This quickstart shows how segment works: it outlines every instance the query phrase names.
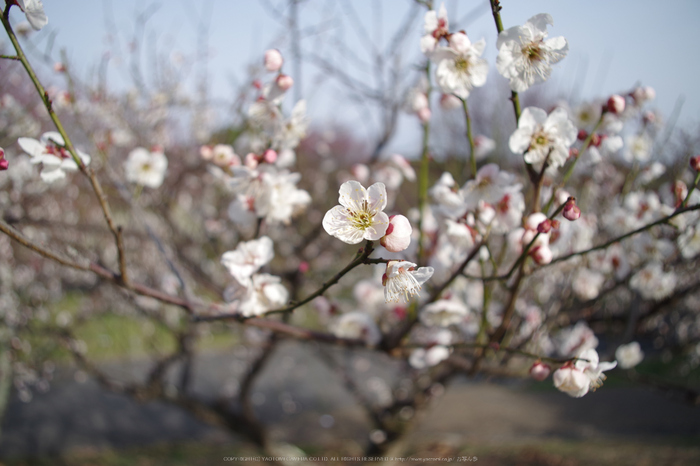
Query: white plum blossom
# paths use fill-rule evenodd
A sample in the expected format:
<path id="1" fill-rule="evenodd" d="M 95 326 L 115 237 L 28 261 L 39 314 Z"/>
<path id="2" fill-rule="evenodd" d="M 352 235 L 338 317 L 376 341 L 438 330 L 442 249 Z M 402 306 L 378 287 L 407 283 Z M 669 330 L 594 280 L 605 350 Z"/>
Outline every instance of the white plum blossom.
<path id="1" fill-rule="evenodd" d="M 427 367 L 433 367 L 449 357 L 450 353 L 450 348 L 440 345 L 436 345 L 426 349 L 420 348 L 414 349 L 411 353 L 408 360 L 411 366 L 416 369 L 423 369 Z"/>
<path id="2" fill-rule="evenodd" d="M 416 264 L 408 261 L 389 261 L 383 278 L 384 292 L 386 303 L 397 303 L 401 302 L 408 303 L 411 297 L 419 295 L 421 285 L 429 279 L 433 274 L 435 270 L 431 267 L 421 267 L 416 270 Z"/>
<path id="3" fill-rule="evenodd" d="M 534 84 L 541 83 L 547 80 L 551 73 L 551 65 L 556 63 L 565 57 L 568 51 L 568 43 L 564 37 L 547 38 L 547 25 L 553 25 L 553 18 L 548 14 L 538 14 L 529 19 L 523 26 L 516 26 L 500 32 L 497 42 L 498 54 L 496 66 L 499 73 L 510 81 L 510 89 L 516 92 L 524 91 Z"/>
<path id="4" fill-rule="evenodd" d="M 235 153 L 233 147 L 229 145 L 221 144 L 216 144 L 211 150 L 211 161 L 216 165 L 220 167 L 228 167 L 234 165 L 240 165 L 241 163 L 240 157 Z"/>
<path id="5" fill-rule="evenodd" d="M 572 287 L 577 296 L 581 299 L 586 300 L 591 300 L 597 298 L 601 288 L 605 281 L 605 276 L 599 272 L 585 267 L 580 267 L 575 273 L 572 283 Z"/>
<path id="6" fill-rule="evenodd" d="M 664 272 L 662 264 L 657 261 L 652 261 L 646 265 L 631 278 L 629 284 L 631 288 L 639 292 L 642 297 L 646 299 L 660 300 L 670 295 L 675 289 L 677 278 L 675 272 Z"/>
<path id="7" fill-rule="evenodd" d="M 617 365 L 617 361 L 609 362 L 599 362 L 599 356 L 595 349 L 589 349 L 580 353 L 577 358 L 576 362 L 567 364 L 556 371 L 553 375 L 554 384 L 556 388 L 572 397 L 579 398 L 587 394 L 590 390 L 594 391 L 601 386 L 606 377 L 603 372 L 613 369 Z"/>
<path id="8" fill-rule="evenodd" d="M 263 314 L 268 311 L 279 308 L 287 304 L 289 294 L 285 287 L 281 284 L 281 278 L 279 277 L 267 274 L 256 274 L 251 277 L 250 285 L 246 289 L 246 297 L 239 303 L 238 311 L 245 317 L 250 317 Z"/>
<path id="9" fill-rule="evenodd" d="M 140 147 L 131 151 L 125 163 L 125 173 L 127 181 L 135 183 L 139 185 L 155 189 L 161 186 L 164 180 L 168 164 L 168 161 L 164 153 L 160 150 L 150 151 L 144 148 Z"/>
<path id="10" fill-rule="evenodd" d="M 483 201 L 493 205 L 499 202 L 508 193 L 516 192 L 521 190 L 522 185 L 516 182 L 516 176 L 504 170 L 501 170 L 497 164 L 492 163 L 482 166 L 476 173 L 475 179 L 467 181 L 460 191 L 468 209 L 473 209 L 478 206 L 479 201 Z"/>
<path id="11" fill-rule="evenodd" d="M 389 224 L 389 217 L 383 211 L 387 203 L 386 186 L 382 183 L 376 183 L 366 189 L 357 181 L 351 180 L 342 184 L 339 191 L 339 205 L 334 207 L 325 214 L 322 224 L 327 233 L 349 244 L 358 244 L 364 239 L 373 241 L 378 240 L 385 235 Z"/>
<path id="12" fill-rule="evenodd" d="M 272 240 L 266 236 L 261 237 L 261 238 L 245 242 L 240 242 L 237 246 L 235 250 L 225 252 L 222 256 L 221 263 L 227 268 L 229 272 L 241 285 L 246 286 L 250 285 L 250 277 L 274 257 L 273 244 Z"/>
<path id="13" fill-rule="evenodd" d="M 45 13 L 43 4 L 41 0 L 16 0 L 16 3 L 25 14 L 28 21 L 34 30 L 39 30 L 48 24 L 48 18 Z"/>
<path id="14" fill-rule="evenodd" d="M 445 327 L 461 323 L 469 313 L 469 310 L 464 303 L 456 299 L 440 299 L 424 307 L 419 314 L 420 321 L 426 326 Z"/>
<path id="15" fill-rule="evenodd" d="M 589 349 L 595 349 L 598 345 L 598 340 L 594 333 L 586 323 L 582 321 L 573 326 L 563 329 L 555 336 L 555 342 L 559 354 L 563 357 L 571 357 L 578 353 L 580 353 Z"/>
<path id="16" fill-rule="evenodd" d="M 474 87 L 480 87 L 485 84 L 488 73 L 488 65 L 485 59 L 480 58 L 485 48 L 485 40 L 481 39 L 473 45 L 465 33 L 455 33 L 450 36 L 449 47 L 439 47 L 431 56 L 431 60 L 437 64 L 435 73 L 437 82 L 444 93 L 453 94 L 462 99 L 466 99 Z"/>
<path id="17" fill-rule="evenodd" d="M 519 154 L 524 154 L 524 158 L 527 163 L 540 165 L 546 161 L 550 167 L 561 167 L 569 157 L 569 148 L 577 140 L 577 131 L 574 125 L 563 108 L 558 108 L 548 115 L 544 110 L 534 107 L 529 107 L 523 110 L 516 130 L 509 139 L 509 146 L 512 152 Z"/>
<path id="18" fill-rule="evenodd" d="M 689 226 L 678 238 L 678 246 L 682 256 L 686 259 L 690 259 L 700 254 L 700 225 L 695 225 L 693 226 Z"/>
<path id="19" fill-rule="evenodd" d="M 483 160 L 485 158 L 491 153 L 493 152 L 496 147 L 496 142 L 492 139 L 486 136 L 482 135 L 477 135 L 474 139 L 474 156 L 477 161 Z"/>
<path id="20" fill-rule="evenodd" d="M 332 331 L 335 336 L 340 338 L 364 340 L 369 345 L 373 346 L 377 344 L 381 341 L 381 333 L 376 323 L 369 315 L 358 311 L 342 314 L 331 326 Z"/>
<path id="21" fill-rule="evenodd" d="M 43 168 L 40 175 L 45 182 L 50 183 L 65 177 L 66 175 L 65 171 L 76 171 L 78 166 L 68 151 L 65 147 L 65 143 L 61 135 L 57 132 L 48 132 L 43 134 L 39 140 L 24 137 L 18 139 L 18 143 L 23 150 L 31 157 L 31 164 L 42 164 Z M 80 151 L 76 151 L 85 166 L 90 163 L 90 156 Z"/>
<path id="22" fill-rule="evenodd" d="M 644 359 L 644 354 L 638 342 L 634 341 L 627 344 L 622 345 L 617 348 L 615 352 L 615 356 L 621 369 L 630 369 L 638 365 Z"/>

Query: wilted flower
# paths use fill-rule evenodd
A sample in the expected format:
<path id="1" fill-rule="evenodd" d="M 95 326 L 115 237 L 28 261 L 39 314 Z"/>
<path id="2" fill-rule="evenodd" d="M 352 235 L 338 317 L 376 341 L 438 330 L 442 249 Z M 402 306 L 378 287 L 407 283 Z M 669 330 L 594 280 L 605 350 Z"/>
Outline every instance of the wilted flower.
<path id="1" fill-rule="evenodd" d="M 579 354 L 575 363 L 568 363 L 556 371 L 553 376 L 553 379 L 555 387 L 573 397 L 579 398 L 583 396 L 591 390 L 595 390 L 601 386 L 606 377 L 602 372 L 612 369 L 617 365 L 616 360 L 610 363 L 604 362 L 599 362 L 599 357 L 597 352 L 593 349 L 588 349 Z"/>
<path id="2" fill-rule="evenodd" d="M 386 302 L 391 303 L 408 302 L 412 296 L 419 295 L 422 284 L 428 280 L 433 274 L 435 270 L 431 267 L 422 267 L 416 270 L 416 264 L 406 261 L 391 261 L 387 263 L 386 272 L 382 280 L 385 287 L 384 292 Z"/>

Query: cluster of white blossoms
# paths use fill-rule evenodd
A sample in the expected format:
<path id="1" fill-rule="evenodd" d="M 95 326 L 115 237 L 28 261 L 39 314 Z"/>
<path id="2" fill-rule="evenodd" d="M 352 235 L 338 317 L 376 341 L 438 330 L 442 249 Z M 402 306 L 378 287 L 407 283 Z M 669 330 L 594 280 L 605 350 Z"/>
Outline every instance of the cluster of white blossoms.
<path id="1" fill-rule="evenodd" d="M 248 317 L 261 315 L 268 311 L 287 305 L 289 295 L 287 289 L 282 285 L 280 277 L 258 272 L 262 267 L 271 261 L 274 256 L 273 242 L 267 235 L 254 240 L 239 243 L 235 250 L 226 252 L 222 255 L 221 262 L 236 280 L 238 288 L 234 293 L 235 297 L 233 307 L 241 316 Z"/>
<path id="2" fill-rule="evenodd" d="M 200 148 L 200 156 L 214 165 L 209 171 L 227 184 L 234 196 L 228 210 L 230 219 L 238 225 L 249 226 L 259 219 L 263 219 L 270 224 L 288 224 L 292 217 L 305 210 L 311 201 L 310 194 L 296 187 L 302 176 L 288 170 L 296 161 L 295 149 L 306 133 L 308 122 L 306 115 L 306 105 L 303 100 L 296 103 L 289 117 L 285 118 L 281 109 L 286 93 L 293 85 L 292 78 L 282 73 L 283 57 L 277 49 L 270 49 L 265 53 L 264 62 L 266 71 L 277 73 L 273 81 L 263 86 L 259 97 L 248 109 L 249 132 L 245 140 L 246 155 L 242 157 L 237 154 L 233 146 L 226 144 L 207 145 Z"/>
<path id="3" fill-rule="evenodd" d="M 379 181 L 366 189 L 357 181 L 351 180 L 342 184 L 339 190 L 339 204 L 325 214 L 322 224 L 327 233 L 349 244 L 358 244 L 364 240 L 379 241 L 389 252 L 400 252 L 408 248 L 411 241 L 412 228 L 408 219 L 402 215 L 388 216 L 384 211 L 387 205 L 386 186 Z M 419 295 L 421 285 L 433 275 L 433 267 L 421 267 L 416 269 L 417 265 L 413 262 L 392 260 L 387 263 L 386 272 L 382 278 L 386 303 L 408 302 L 411 297 Z"/>

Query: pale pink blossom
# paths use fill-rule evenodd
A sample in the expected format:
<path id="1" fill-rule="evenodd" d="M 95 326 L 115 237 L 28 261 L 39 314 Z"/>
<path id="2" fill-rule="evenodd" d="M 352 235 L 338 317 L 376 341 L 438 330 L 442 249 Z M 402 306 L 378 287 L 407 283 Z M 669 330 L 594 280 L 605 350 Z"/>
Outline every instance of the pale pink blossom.
<path id="1" fill-rule="evenodd" d="M 270 49 L 265 52 L 264 57 L 264 65 L 267 71 L 274 72 L 279 71 L 282 66 L 284 61 L 282 55 L 279 50 L 275 49 Z"/>

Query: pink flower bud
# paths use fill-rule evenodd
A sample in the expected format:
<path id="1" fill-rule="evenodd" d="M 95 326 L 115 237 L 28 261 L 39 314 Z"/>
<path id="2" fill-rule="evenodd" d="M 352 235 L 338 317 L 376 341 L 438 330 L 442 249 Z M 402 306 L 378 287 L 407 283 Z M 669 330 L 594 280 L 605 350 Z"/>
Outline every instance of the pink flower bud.
<path id="1" fill-rule="evenodd" d="M 431 117 L 431 112 L 430 108 L 426 107 L 420 109 L 417 113 L 417 115 L 419 119 L 422 123 L 426 123 L 430 121 Z"/>
<path id="2" fill-rule="evenodd" d="M 380 239 L 380 244 L 386 248 L 389 252 L 399 252 L 405 250 L 409 245 L 411 240 L 412 228 L 408 219 L 402 215 L 395 215 L 390 217 L 390 222 L 386 232 L 385 236 Z"/>
<path id="3" fill-rule="evenodd" d="M 277 159 L 278 155 L 277 152 L 271 149 L 267 149 L 264 153 L 263 155 L 263 159 L 266 163 L 270 163 L 270 164 L 274 163 Z"/>
<path id="4" fill-rule="evenodd" d="M 66 68 L 64 64 L 60 62 L 57 62 L 53 64 L 54 71 L 59 72 L 65 72 L 66 70 Z"/>
<path id="5" fill-rule="evenodd" d="M 0 171 L 4 171 L 8 169 L 9 163 L 5 158 L 5 154 L 4 150 L 0 147 Z"/>
<path id="6" fill-rule="evenodd" d="M 538 225 L 537 230 L 540 233 L 545 233 L 543 234 L 549 233 L 552 227 L 552 223 L 550 219 L 546 219 Z"/>
<path id="7" fill-rule="evenodd" d="M 246 167 L 250 168 L 251 169 L 255 169 L 258 165 L 259 161 L 257 155 L 253 153 L 248 153 L 245 158 L 244 162 Z"/>
<path id="8" fill-rule="evenodd" d="M 440 106 L 445 110 L 450 110 L 462 107 L 462 103 L 459 98 L 451 94 L 442 94 L 440 100 Z"/>
<path id="9" fill-rule="evenodd" d="M 674 195 L 675 199 L 675 206 L 676 208 L 680 207 L 682 203 L 685 199 L 688 193 L 688 189 L 686 184 L 680 180 L 676 180 L 672 186 L 672 191 Z"/>
<path id="10" fill-rule="evenodd" d="M 613 95 L 608 99 L 606 108 L 608 112 L 615 114 L 621 114 L 625 110 L 625 106 L 626 102 L 623 96 L 617 95 Z"/>
<path id="11" fill-rule="evenodd" d="M 207 145 L 203 145 L 202 147 L 201 145 L 199 152 L 202 159 L 207 160 L 211 160 L 213 157 L 213 150 L 212 146 Z"/>
<path id="12" fill-rule="evenodd" d="M 310 269 L 310 266 L 308 262 L 304 261 L 302 261 L 299 265 L 298 269 L 300 273 L 304 274 L 305 273 Z"/>
<path id="13" fill-rule="evenodd" d="M 647 101 L 655 99 L 655 90 L 648 86 L 643 87 L 639 87 L 633 90 L 631 94 L 634 100 L 636 105 L 641 105 Z"/>
<path id="14" fill-rule="evenodd" d="M 549 375 L 551 371 L 551 367 L 549 365 L 545 364 L 538 360 L 531 367 L 529 373 L 532 378 L 538 381 L 542 381 L 546 379 Z"/>
<path id="15" fill-rule="evenodd" d="M 580 218 L 581 212 L 580 208 L 576 205 L 575 200 L 572 196 L 566 203 L 563 210 L 563 215 L 567 220 L 574 221 Z"/>
<path id="16" fill-rule="evenodd" d="M 600 135 L 596 133 L 597 134 L 593 134 L 591 141 L 591 143 L 590 143 L 592 146 L 599 147 L 602 141 L 602 139 Z"/>
<path id="17" fill-rule="evenodd" d="M 270 49 L 265 52 L 264 59 L 264 65 L 267 71 L 276 72 L 280 70 L 283 64 L 283 58 L 279 50 L 275 49 Z"/>
<path id="18" fill-rule="evenodd" d="M 586 130 L 582 129 L 581 128 L 578 132 L 577 136 L 578 140 L 584 141 L 588 136 L 588 132 Z"/>
<path id="19" fill-rule="evenodd" d="M 277 77 L 276 82 L 277 86 L 283 91 L 287 91 L 289 89 L 293 86 L 293 80 L 290 76 L 283 74 L 281 74 Z"/>
<path id="20" fill-rule="evenodd" d="M 530 252 L 530 255 L 538 265 L 544 265 L 548 264 L 552 261 L 553 257 L 551 250 L 548 245 L 535 246 Z"/>
<path id="21" fill-rule="evenodd" d="M 259 90 L 262 89 L 263 85 L 261 81 L 257 79 L 254 79 L 252 83 L 253 87 L 254 87 Z"/>
<path id="22" fill-rule="evenodd" d="M 700 155 L 696 155 L 696 156 L 690 158 L 690 167 L 694 170 L 700 172 Z"/>

